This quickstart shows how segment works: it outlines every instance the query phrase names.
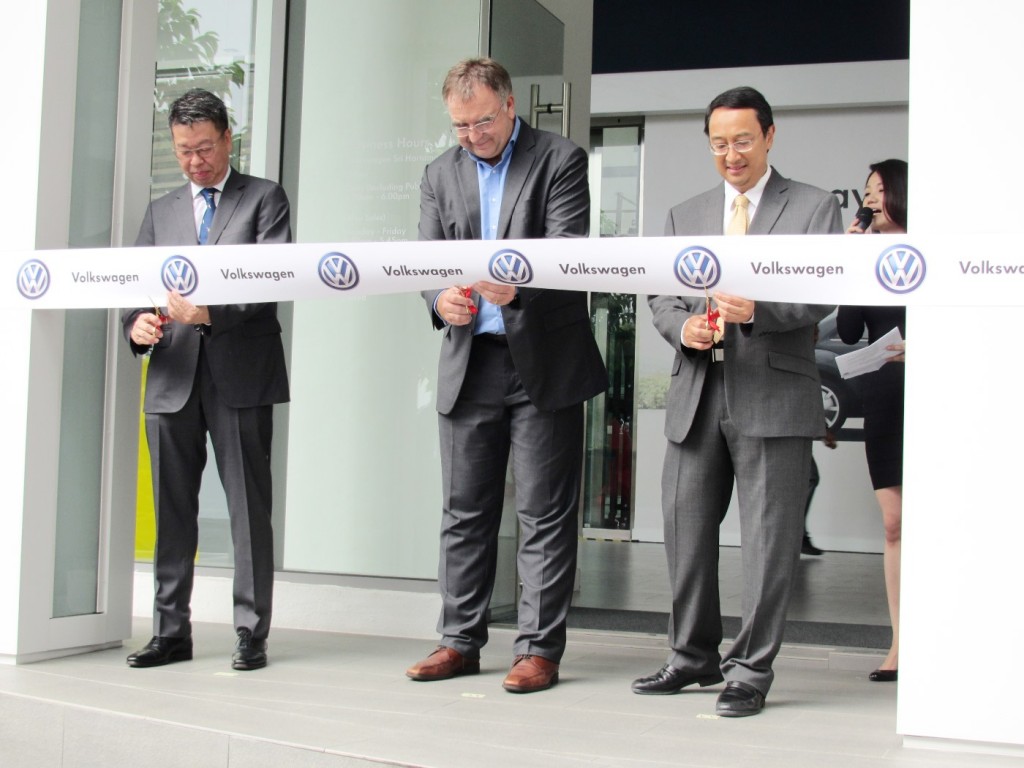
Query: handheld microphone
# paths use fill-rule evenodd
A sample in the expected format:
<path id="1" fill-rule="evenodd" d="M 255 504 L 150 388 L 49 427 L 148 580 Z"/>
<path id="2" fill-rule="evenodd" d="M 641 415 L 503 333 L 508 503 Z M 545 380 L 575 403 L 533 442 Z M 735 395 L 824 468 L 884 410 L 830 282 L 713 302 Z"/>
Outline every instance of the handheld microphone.
<path id="1" fill-rule="evenodd" d="M 868 207 L 861 207 L 857 212 L 855 217 L 862 230 L 867 231 L 872 222 L 875 211 Z"/>

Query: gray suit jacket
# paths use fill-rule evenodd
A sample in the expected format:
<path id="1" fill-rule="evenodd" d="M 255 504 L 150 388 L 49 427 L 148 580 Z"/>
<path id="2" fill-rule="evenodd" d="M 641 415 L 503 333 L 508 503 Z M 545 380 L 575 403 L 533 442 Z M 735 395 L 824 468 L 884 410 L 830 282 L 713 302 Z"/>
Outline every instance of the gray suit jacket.
<path id="1" fill-rule="evenodd" d="M 592 332 L 586 294 L 581 292 L 520 287 L 516 301 L 501 308 L 510 352 L 526 392 L 537 409 L 553 411 L 581 402 L 607 389 L 607 374 Z M 588 158 L 582 149 L 558 135 L 534 130 L 522 121 L 505 182 L 498 226 L 498 239 L 585 237 L 589 231 L 590 204 L 587 177 Z M 428 164 L 421 182 L 419 240 L 480 240 L 480 196 L 476 162 L 459 147 L 452 148 Z M 450 412 L 457 400 L 468 364 L 474 324 L 447 327 L 432 310 L 438 290 L 423 291 L 434 327 L 444 330 L 439 365 L 437 408 L 442 415 Z"/>
<path id="2" fill-rule="evenodd" d="M 752 323 L 730 326 L 723 341 L 726 402 L 733 421 L 743 435 L 754 437 L 804 436 L 813 438 L 823 436 L 825 424 L 818 373 L 814 357 L 813 331 L 815 324 L 833 309 L 829 306 L 767 302 L 757 302 Z M 673 442 L 683 442 L 693 422 L 709 363 L 709 353 L 682 347 L 681 337 L 682 326 L 691 314 L 705 312 L 704 298 L 652 296 L 648 298 L 657 329 L 676 351 L 667 401 L 665 436 Z M 784 178 L 773 169 L 747 235 L 841 233 L 843 229 L 836 197 L 820 189 Z M 722 235 L 725 188 L 721 185 L 670 209 L 666 229 L 666 235 Z"/>
<path id="3" fill-rule="evenodd" d="M 223 400 L 234 408 L 287 402 L 289 395 L 287 374 L 275 302 L 209 306 L 211 322 L 204 346 L 211 373 Z M 284 190 L 274 182 L 242 174 L 232 169 L 217 207 L 207 244 L 289 243 L 291 239 L 289 204 Z M 163 327 L 164 337 L 154 346 L 148 369 L 144 409 L 146 413 L 175 413 L 183 407 L 192 391 L 200 347 L 200 334 L 191 326 L 171 322 Z M 190 184 L 186 184 L 149 204 L 135 246 L 197 245 L 197 238 Z M 136 354 L 143 354 L 148 348 L 134 344 L 129 336 L 137 314 L 153 310 L 149 307 L 126 310 L 122 314 L 123 333 Z"/>

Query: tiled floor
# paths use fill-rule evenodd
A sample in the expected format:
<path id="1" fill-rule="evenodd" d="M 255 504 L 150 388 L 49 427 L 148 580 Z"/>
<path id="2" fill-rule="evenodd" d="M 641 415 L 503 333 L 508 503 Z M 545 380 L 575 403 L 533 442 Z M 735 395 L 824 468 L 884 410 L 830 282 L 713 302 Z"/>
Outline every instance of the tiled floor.
<path id="1" fill-rule="evenodd" d="M 306 768 L 346 768 L 381 764 L 457 768 L 599 766 L 709 768 L 719 766 L 810 768 L 895 768 L 901 766 L 952 768 L 1021 768 L 1022 759 L 906 749 L 896 731 L 896 685 L 870 683 L 865 676 L 881 658 L 881 652 L 787 644 L 776 663 L 777 677 L 764 714 L 741 720 L 718 719 L 713 712 L 719 686 L 668 697 L 641 697 L 628 691 L 632 678 L 655 671 L 665 660 L 665 635 L 571 630 L 560 684 L 550 691 L 526 696 L 507 695 L 499 686 L 511 657 L 512 631 L 495 626 L 478 676 L 434 683 L 415 683 L 404 678 L 404 668 L 431 650 L 431 643 L 411 638 L 275 629 L 271 639 L 271 665 L 255 673 L 233 673 L 227 665 L 234 637 L 224 624 L 197 624 L 195 661 L 151 670 L 130 670 L 124 663 L 126 647 L 18 667 L 0 667 L 0 768 L 182 768 Z M 830 552 L 819 558 L 804 557 L 789 616 L 790 620 L 887 625 L 880 556 Z M 664 548 L 655 544 L 583 541 L 580 550 L 582 581 L 575 604 L 624 611 L 667 611 L 668 601 Z M 738 549 L 722 548 L 721 587 L 725 615 L 739 614 L 741 568 Z M 149 620 L 137 619 L 131 648 L 148 640 Z"/>
<path id="2" fill-rule="evenodd" d="M 879 625 L 887 626 L 889 622 L 886 600 L 881 555 L 837 552 L 828 552 L 819 557 L 802 556 L 788 616 L 790 620 Z M 666 612 L 670 603 L 666 559 L 663 545 L 647 543 L 582 540 L 579 549 L 579 564 L 582 576 L 580 593 L 574 604 L 583 607 Z M 722 547 L 720 554 L 720 588 L 723 614 L 740 616 L 742 579 L 739 547 Z"/>
<path id="3" fill-rule="evenodd" d="M 657 669 L 664 659 L 663 637 L 572 631 L 561 683 L 549 691 L 524 696 L 505 693 L 499 686 L 511 656 L 512 632 L 495 629 L 479 676 L 419 684 L 403 677 L 405 667 L 431 649 L 420 640 L 275 629 L 269 667 L 258 672 L 233 673 L 227 665 L 233 638 L 228 625 L 200 624 L 195 630 L 196 660 L 145 671 L 127 668 L 124 648 L 17 667 L 0 667 L 0 764 L 4 768 L 99 767 L 164 768 L 346 767 L 379 764 L 463 768 L 622 766 L 626 768 L 740 766 L 800 768 L 893 768 L 901 766 L 952 768 L 1020 768 L 1019 759 L 904 749 L 894 727 L 897 686 L 870 683 L 865 675 L 879 657 L 823 648 L 787 646 L 776 665 L 778 674 L 765 711 L 755 718 L 717 719 L 713 707 L 719 686 L 666 697 L 639 697 L 628 691 L 631 678 Z M 148 621 L 138 620 L 132 646 L 148 640 Z"/>

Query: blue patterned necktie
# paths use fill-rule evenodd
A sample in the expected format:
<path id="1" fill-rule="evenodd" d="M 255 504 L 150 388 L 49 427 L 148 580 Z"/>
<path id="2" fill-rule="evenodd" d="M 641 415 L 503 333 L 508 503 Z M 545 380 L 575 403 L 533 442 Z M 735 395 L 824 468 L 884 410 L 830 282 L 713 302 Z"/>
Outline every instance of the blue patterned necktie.
<path id="1" fill-rule="evenodd" d="M 213 188 L 207 188 L 200 191 L 207 205 L 207 208 L 202 220 L 199 231 L 198 241 L 201 246 L 206 244 L 216 208 L 214 194 L 216 190 Z"/>

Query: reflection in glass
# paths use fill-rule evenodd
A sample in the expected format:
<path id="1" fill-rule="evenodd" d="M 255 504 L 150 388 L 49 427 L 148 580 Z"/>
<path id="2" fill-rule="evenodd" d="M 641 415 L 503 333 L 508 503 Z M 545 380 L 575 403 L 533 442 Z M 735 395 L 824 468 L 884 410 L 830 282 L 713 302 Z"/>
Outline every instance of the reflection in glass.
<path id="1" fill-rule="evenodd" d="M 188 0 L 160 0 L 158 23 L 158 49 L 155 80 L 151 199 L 155 199 L 182 184 L 182 173 L 173 152 L 167 122 L 169 106 L 176 98 L 192 88 L 203 88 L 219 96 L 227 104 L 233 135 L 231 166 L 242 172 L 247 172 L 250 157 L 254 54 L 255 0 Z"/>
<path id="2" fill-rule="evenodd" d="M 609 372 L 609 389 L 589 403 L 586 432 L 584 512 L 584 527 L 629 530 L 631 526 L 633 452 L 635 328 L 636 296 L 632 294 L 613 294 L 595 293 L 591 295 L 592 323 Z"/>
<path id="3" fill-rule="evenodd" d="M 609 387 L 606 393 L 590 402 L 587 412 L 583 528 L 629 531 L 632 525 L 634 454 L 633 445 L 635 366 L 636 294 L 592 293 L 591 298 L 591 316 L 595 334 L 609 373 Z M 601 193 L 596 201 L 600 206 L 600 237 L 638 236 L 640 226 L 640 182 L 642 125 L 623 125 L 617 122 L 611 125 L 594 127 L 591 133 L 592 152 L 598 162 L 591 164 L 601 176 L 593 181 Z"/>

